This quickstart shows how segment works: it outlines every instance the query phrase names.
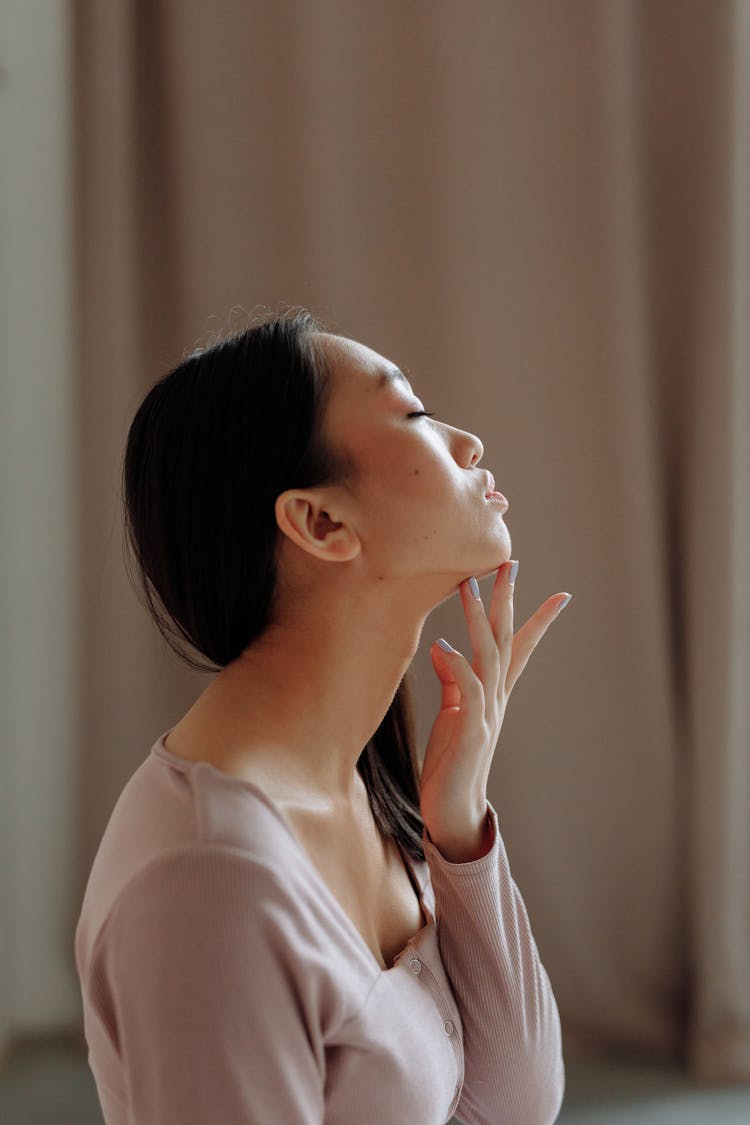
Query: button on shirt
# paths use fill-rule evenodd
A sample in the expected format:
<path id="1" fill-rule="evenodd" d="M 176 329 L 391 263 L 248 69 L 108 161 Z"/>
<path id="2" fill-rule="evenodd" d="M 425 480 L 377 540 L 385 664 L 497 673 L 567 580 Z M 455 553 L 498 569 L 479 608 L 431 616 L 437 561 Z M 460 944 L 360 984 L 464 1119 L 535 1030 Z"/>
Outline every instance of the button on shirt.
<path id="1" fill-rule="evenodd" d="M 107 1125 L 268 1125 L 381 1125 L 384 1121 L 424 1125 L 444 1125 L 454 1114 L 467 1125 L 553 1125 L 563 1100 L 564 1076 L 559 1015 L 549 979 L 541 963 L 520 892 L 512 878 L 494 807 L 487 805 L 495 839 L 487 855 L 467 863 L 449 863 L 424 831 L 425 861 L 418 862 L 401 849 L 419 892 L 426 922 L 384 971 L 271 800 L 255 784 L 228 776 L 206 762 L 187 762 L 165 748 L 166 731 L 128 781 L 111 814 L 90 873 L 74 938 L 89 1059 Z"/>

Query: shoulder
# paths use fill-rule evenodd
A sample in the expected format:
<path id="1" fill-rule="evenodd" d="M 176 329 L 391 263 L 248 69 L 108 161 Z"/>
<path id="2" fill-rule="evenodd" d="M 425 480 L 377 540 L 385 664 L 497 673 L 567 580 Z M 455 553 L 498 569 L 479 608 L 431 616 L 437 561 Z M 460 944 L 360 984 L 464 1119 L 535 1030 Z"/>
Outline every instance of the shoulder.
<path id="1" fill-rule="evenodd" d="M 235 847 L 199 844 L 157 857 L 131 877 L 118 895 L 96 937 L 84 975 L 91 983 L 102 982 L 118 996 L 133 988 L 172 993 L 185 988 L 204 1000 L 208 994 L 254 1001 L 265 995 L 265 986 L 284 977 L 300 986 L 315 961 L 319 975 L 330 976 L 331 943 L 330 920 L 299 893 L 285 872 Z"/>
<path id="2" fill-rule="evenodd" d="M 133 876 L 120 893 L 97 938 L 86 977 L 96 1004 L 106 1013 L 110 996 L 115 1010 L 131 1009 L 134 1026 L 151 1015 L 156 1022 L 169 1012 L 179 1012 L 188 1021 L 198 1011 L 219 1021 L 244 1023 L 250 1012 L 279 1011 L 282 1006 L 302 1011 L 308 1028 L 329 1029 L 345 1021 L 360 1003 L 365 980 L 351 968 L 342 973 L 335 929 L 331 918 L 314 895 L 299 894 L 294 876 L 235 847 L 200 845 L 158 857 Z"/>
<path id="3" fill-rule="evenodd" d="M 124 937 L 140 930 L 195 939 L 201 933 L 242 943 L 252 934 L 259 937 L 261 932 L 280 944 L 295 944 L 303 938 L 305 929 L 315 929 L 303 920 L 313 916 L 305 887 L 279 856 L 267 848 L 258 854 L 243 846 L 202 841 L 181 847 L 152 859 L 132 876 L 122 888 L 109 913 L 105 926 L 110 942 L 116 933 Z"/>

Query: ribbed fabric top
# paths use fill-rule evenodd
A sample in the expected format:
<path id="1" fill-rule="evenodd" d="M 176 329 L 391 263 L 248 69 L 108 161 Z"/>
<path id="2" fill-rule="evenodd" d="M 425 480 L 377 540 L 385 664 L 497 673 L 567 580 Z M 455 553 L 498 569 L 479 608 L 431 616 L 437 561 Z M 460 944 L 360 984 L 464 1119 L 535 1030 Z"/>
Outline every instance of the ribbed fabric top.
<path id="1" fill-rule="evenodd" d="M 255 784 L 228 776 L 206 762 L 188 762 L 165 748 L 166 730 L 125 785 L 113 809 L 91 869 L 75 934 L 75 958 L 81 986 L 88 1057 L 107 1125 L 444 1125 L 454 1114 L 467 1125 L 553 1125 L 561 1107 L 565 1083 L 559 1015 L 549 978 L 540 960 L 522 897 L 512 877 L 494 806 L 487 804 L 495 839 L 489 853 L 474 862 L 450 863 L 424 832 L 425 862 L 401 853 L 417 887 L 426 922 L 384 971 L 271 798 Z"/>

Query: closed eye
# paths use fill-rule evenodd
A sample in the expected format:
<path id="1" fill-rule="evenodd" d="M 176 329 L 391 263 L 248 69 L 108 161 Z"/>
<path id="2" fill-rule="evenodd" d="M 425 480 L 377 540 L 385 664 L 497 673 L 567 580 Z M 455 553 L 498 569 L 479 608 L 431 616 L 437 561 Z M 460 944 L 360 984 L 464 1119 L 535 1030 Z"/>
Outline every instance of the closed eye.
<path id="1" fill-rule="evenodd" d="M 435 417 L 435 412 L 418 411 L 416 412 L 412 412 L 407 415 L 408 418 L 419 417 Z"/>

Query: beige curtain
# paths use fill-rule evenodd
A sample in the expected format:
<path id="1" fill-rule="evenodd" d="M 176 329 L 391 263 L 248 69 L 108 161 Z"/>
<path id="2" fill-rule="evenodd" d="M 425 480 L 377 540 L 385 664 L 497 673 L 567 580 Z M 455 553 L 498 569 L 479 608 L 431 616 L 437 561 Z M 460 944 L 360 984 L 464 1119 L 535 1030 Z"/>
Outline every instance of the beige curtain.
<path id="1" fill-rule="evenodd" d="M 575 596 L 538 648 L 514 692 L 493 766 L 490 793 L 560 1008 L 567 1053 L 618 1048 L 680 1057 L 701 1081 L 750 1080 L 749 524 L 750 20 L 745 0 L 568 0 L 396 3 L 311 0 L 277 3 L 183 0 L 79 0 L 73 6 L 76 149 L 77 366 L 81 600 L 79 873 L 70 914 L 75 918 L 90 864 L 117 795 L 158 734 L 183 714 L 208 680 L 179 666 L 140 607 L 123 568 L 118 476 L 127 428 L 145 389 L 196 344 L 261 307 L 304 304 L 338 330 L 407 367 L 427 409 L 483 438 L 486 465 L 512 503 L 507 519 L 520 567 L 515 602 L 518 625 L 551 593 L 567 589 Z M 469 653 L 461 608 L 453 598 L 430 617 L 415 665 L 421 739 L 431 727 L 439 696 L 426 648 L 441 633 Z"/>

